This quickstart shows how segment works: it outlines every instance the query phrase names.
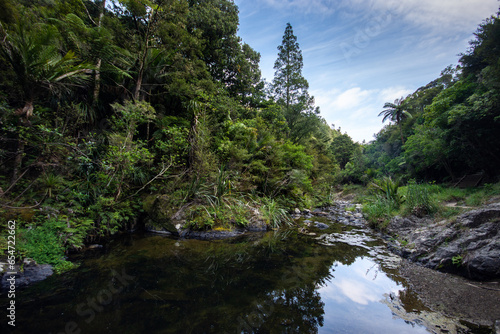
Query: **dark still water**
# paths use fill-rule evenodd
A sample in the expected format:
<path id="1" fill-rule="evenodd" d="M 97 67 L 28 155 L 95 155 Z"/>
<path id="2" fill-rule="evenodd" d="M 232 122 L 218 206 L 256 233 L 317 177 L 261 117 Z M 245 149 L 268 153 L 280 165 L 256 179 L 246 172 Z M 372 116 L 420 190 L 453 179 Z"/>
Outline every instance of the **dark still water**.
<path id="1" fill-rule="evenodd" d="M 16 297 L 16 326 L 14 330 L 2 319 L 2 333 L 123 333 L 421 333 L 436 332 L 440 328 L 453 332 L 463 332 L 463 325 L 427 309 L 398 274 L 397 267 L 399 259 L 386 252 L 382 242 L 367 231 L 334 224 L 328 229 L 315 236 L 306 236 L 293 231 L 272 232 L 223 241 L 180 240 L 158 235 L 130 235 L 112 241 L 103 252 L 84 259 L 78 269 L 60 276 L 54 276 L 19 292 Z M 5 311 L 6 299 L 4 294 L 0 299 L 0 303 Z"/>

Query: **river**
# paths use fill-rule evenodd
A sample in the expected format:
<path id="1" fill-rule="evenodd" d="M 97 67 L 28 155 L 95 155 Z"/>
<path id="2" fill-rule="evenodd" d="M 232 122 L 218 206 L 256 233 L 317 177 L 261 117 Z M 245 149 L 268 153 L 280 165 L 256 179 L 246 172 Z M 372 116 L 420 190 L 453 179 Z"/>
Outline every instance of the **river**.
<path id="1" fill-rule="evenodd" d="M 16 326 L 14 330 L 2 320 L 2 333 L 111 333 L 401 333 L 474 333 L 459 319 L 451 319 L 426 307 L 398 271 L 400 258 L 387 251 L 383 240 L 366 229 L 327 222 L 330 227 L 323 231 L 313 230 L 317 235 L 304 235 L 295 230 L 276 231 L 248 234 L 238 238 L 216 241 L 184 240 L 168 236 L 135 233 L 114 238 L 100 251 L 88 252 L 72 259 L 81 262 L 79 268 L 64 274 L 53 276 L 16 293 Z M 4 294 L 0 299 L 3 310 L 7 301 Z"/>

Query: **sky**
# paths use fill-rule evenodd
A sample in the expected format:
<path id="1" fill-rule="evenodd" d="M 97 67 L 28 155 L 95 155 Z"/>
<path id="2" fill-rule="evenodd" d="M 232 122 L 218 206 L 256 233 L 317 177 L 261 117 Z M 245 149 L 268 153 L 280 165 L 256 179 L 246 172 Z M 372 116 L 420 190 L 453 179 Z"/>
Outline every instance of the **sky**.
<path id="1" fill-rule="evenodd" d="M 355 141 L 371 141 L 384 125 L 378 115 L 383 109 L 384 103 L 406 96 L 440 76 L 441 71 L 449 65 L 457 65 L 460 53 L 466 52 L 478 26 L 483 20 L 497 13 L 500 6 L 499 0 L 250 0 L 233 0 L 239 9 L 240 24 L 238 34 L 242 39 L 261 55 L 260 66 L 263 78 L 270 84 L 274 77 L 274 66 L 287 22 L 291 24 L 303 55 L 303 75 L 309 84 L 309 94 L 315 97 L 316 106 L 320 107 L 321 115 L 329 124 L 347 134 Z"/>

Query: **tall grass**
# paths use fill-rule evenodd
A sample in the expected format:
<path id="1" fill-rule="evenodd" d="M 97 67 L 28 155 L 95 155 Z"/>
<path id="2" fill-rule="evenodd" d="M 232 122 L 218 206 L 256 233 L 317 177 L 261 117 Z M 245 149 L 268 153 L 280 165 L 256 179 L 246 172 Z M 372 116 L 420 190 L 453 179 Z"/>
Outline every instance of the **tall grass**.
<path id="1" fill-rule="evenodd" d="M 287 211 L 287 210 L 280 206 L 278 202 L 274 199 L 268 198 L 262 198 L 263 205 L 261 207 L 261 212 L 267 224 L 268 224 L 273 228 L 278 228 L 283 225 L 291 226 L 292 222 L 290 216 Z"/>
<path id="2" fill-rule="evenodd" d="M 432 196 L 432 185 L 426 184 L 418 184 L 413 180 L 408 183 L 403 212 L 406 214 L 412 214 L 418 217 L 422 217 L 437 212 L 438 206 L 435 200 Z"/>
<path id="3" fill-rule="evenodd" d="M 364 205 L 363 206 L 363 210 L 364 216 L 368 222 L 371 227 L 376 228 L 382 229 L 386 227 L 390 219 L 397 214 L 400 204 L 391 199 L 378 195 L 375 199 Z"/>
<path id="4" fill-rule="evenodd" d="M 225 168 L 219 168 L 218 173 L 216 177 L 215 183 L 213 185 L 213 190 L 214 188 L 213 194 L 217 199 L 219 203 L 220 203 L 223 197 L 231 194 L 231 182 L 229 178 L 224 169 Z"/>
<path id="5" fill-rule="evenodd" d="M 487 184 L 480 188 L 460 189 L 456 188 L 424 183 L 418 184 L 414 181 L 410 181 L 407 186 L 401 187 L 395 182 L 391 182 L 390 178 L 386 178 L 381 180 L 375 181 L 370 185 L 371 192 L 371 196 L 364 198 L 365 203 L 363 210 L 365 217 L 372 227 L 383 229 L 387 225 L 391 218 L 397 215 L 414 215 L 420 217 L 428 215 L 438 215 L 439 217 L 448 219 L 459 214 L 464 211 L 470 209 L 469 207 L 477 207 L 493 201 L 500 201 L 500 183 L 492 184 Z M 449 207 L 444 204 L 457 201 L 458 207 Z"/>

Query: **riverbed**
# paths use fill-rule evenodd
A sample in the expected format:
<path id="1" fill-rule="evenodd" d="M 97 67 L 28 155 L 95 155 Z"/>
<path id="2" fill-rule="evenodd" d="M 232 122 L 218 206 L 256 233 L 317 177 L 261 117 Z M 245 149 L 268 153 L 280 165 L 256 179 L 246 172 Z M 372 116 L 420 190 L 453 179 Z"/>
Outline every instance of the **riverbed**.
<path id="1" fill-rule="evenodd" d="M 16 325 L 15 330 L 2 320 L 2 333 L 178 333 L 476 333 L 492 333 L 492 327 L 476 326 L 463 319 L 451 317 L 428 303 L 414 290 L 401 272 L 401 258 L 389 252 L 383 239 L 362 226 L 348 226 L 318 218 L 314 218 L 328 225 L 323 231 L 312 227 L 305 234 L 295 229 L 248 234 L 227 240 L 205 241 L 142 233 L 127 234 L 113 239 L 101 249 L 80 255 L 72 259 L 81 263 L 79 268 L 64 274 L 50 277 L 16 293 Z M 8 300 L 3 294 L 0 303 L 4 310 Z"/>

